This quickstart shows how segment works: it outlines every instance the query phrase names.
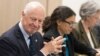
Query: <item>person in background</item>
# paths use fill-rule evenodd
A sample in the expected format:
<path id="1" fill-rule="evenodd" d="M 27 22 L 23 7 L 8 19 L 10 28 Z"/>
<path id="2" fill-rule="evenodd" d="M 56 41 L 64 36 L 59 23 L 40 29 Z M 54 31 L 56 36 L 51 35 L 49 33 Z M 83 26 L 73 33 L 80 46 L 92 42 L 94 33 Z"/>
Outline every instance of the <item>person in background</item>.
<path id="1" fill-rule="evenodd" d="M 93 33 L 96 40 L 97 46 L 96 47 L 100 47 L 100 44 L 99 43 L 100 43 L 100 20 L 98 20 L 98 22 L 96 23 L 96 25 L 91 28 L 92 33 Z M 99 18 L 100 19 L 100 18 Z"/>
<path id="2" fill-rule="evenodd" d="M 96 22 L 100 19 L 100 6 L 96 3 L 93 1 L 89 1 L 85 2 L 85 3 L 81 5 L 80 12 L 79 13 L 81 17 L 81 19 L 76 25 L 76 27 L 73 31 L 74 38 L 75 36 L 77 39 L 78 40 L 83 43 L 83 44 L 88 46 L 94 49 L 96 48 L 100 48 L 99 44 L 100 46 L 100 43 L 98 43 L 96 38 L 95 35 L 95 33 L 94 35 L 92 30 L 91 30 L 94 25 L 95 27 Z M 100 49 L 99 51 L 97 50 L 99 52 L 100 52 Z M 100 55 L 100 54 L 99 54 L 99 55 Z"/>
<path id="3" fill-rule="evenodd" d="M 62 51 L 58 49 L 62 48 L 62 44 L 64 40 L 62 36 L 58 36 L 57 38 L 53 39 L 51 40 L 53 41 L 47 42 L 44 43 L 43 39 L 41 35 L 38 31 L 40 28 L 44 19 L 45 15 L 45 10 L 43 5 L 38 2 L 34 1 L 33 1 L 31 2 L 30 2 L 27 4 L 22 12 L 20 20 L 17 24 L 7 31 L 1 35 L 0 40 L 0 56 L 46 56 L 50 53 L 55 52 L 60 52 Z M 56 44 L 57 43 L 59 44 Z"/>
<path id="4" fill-rule="evenodd" d="M 95 2 L 91 1 L 90 1 L 88 2 L 87 2 L 82 5 L 80 9 L 80 13 L 81 19 L 77 25 L 79 27 L 76 28 L 76 32 L 74 32 L 78 34 L 74 34 L 77 36 L 75 37 L 79 39 L 77 40 L 79 40 L 85 44 L 90 46 L 94 48 L 96 47 L 96 43 L 91 43 L 90 44 L 91 40 L 93 40 L 92 42 L 96 41 L 94 40 L 93 39 L 94 39 L 96 38 L 92 36 L 94 36 L 91 31 L 91 29 L 94 25 L 95 27 L 96 22 L 99 20 L 100 16 L 100 8 Z M 90 37 L 91 39 L 90 41 L 89 39 Z"/>
<path id="5" fill-rule="evenodd" d="M 61 48 L 62 50 L 62 52 L 58 53 L 53 53 L 49 55 L 54 56 L 74 56 L 75 55 L 74 52 L 75 52 L 88 55 L 89 56 L 95 56 L 97 52 L 96 50 L 92 49 L 92 48 L 85 45 L 76 40 L 75 36 L 74 38 L 72 34 L 73 33 L 71 33 L 74 28 L 76 14 L 75 13 L 73 10 L 66 6 L 60 6 L 56 8 L 53 12 L 50 17 L 47 18 L 49 19 L 45 19 L 44 23 L 43 21 L 43 26 L 47 26 L 45 27 L 43 27 L 43 31 L 44 33 L 43 37 L 45 42 L 48 42 L 52 40 L 51 36 L 52 37 L 54 37 L 55 38 L 59 36 L 62 36 L 66 39 L 64 43 L 65 44 L 63 48 Z"/>

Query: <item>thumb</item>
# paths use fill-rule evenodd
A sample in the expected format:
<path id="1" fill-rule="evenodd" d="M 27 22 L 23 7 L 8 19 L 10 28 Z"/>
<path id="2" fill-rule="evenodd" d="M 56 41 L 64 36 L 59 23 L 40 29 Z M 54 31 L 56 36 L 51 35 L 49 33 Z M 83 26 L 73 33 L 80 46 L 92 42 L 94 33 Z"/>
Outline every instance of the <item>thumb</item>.
<path id="1" fill-rule="evenodd" d="M 54 37 L 52 36 L 51 40 L 54 40 Z"/>
<path id="2" fill-rule="evenodd" d="M 45 46 L 47 43 L 48 42 L 44 42 Z"/>

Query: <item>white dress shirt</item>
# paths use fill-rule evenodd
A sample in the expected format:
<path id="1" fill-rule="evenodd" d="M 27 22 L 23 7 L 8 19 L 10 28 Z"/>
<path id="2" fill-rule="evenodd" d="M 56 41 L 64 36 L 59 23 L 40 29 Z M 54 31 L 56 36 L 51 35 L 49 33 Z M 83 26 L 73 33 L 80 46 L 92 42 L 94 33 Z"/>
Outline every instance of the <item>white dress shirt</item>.
<path id="1" fill-rule="evenodd" d="M 23 35 L 25 40 L 28 47 L 29 49 L 29 45 L 30 41 L 29 36 L 24 29 L 21 22 L 19 23 L 19 27 Z"/>

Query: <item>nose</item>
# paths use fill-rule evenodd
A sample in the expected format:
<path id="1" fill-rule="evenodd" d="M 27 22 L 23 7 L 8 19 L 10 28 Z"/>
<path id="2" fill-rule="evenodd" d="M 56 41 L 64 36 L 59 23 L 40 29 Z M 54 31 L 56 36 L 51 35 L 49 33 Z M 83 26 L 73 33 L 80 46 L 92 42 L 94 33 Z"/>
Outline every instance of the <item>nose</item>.
<path id="1" fill-rule="evenodd" d="M 73 24 L 71 27 L 72 30 L 76 28 L 77 26 L 77 24 Z"/>

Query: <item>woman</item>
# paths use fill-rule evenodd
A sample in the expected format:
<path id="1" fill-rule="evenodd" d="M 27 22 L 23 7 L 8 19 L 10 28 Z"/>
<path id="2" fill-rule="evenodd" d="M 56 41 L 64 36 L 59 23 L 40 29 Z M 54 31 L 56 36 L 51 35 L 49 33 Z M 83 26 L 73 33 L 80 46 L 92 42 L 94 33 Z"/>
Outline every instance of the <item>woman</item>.
<path id="1" fill-rule="evenodd" d="M 92 56 L 94 56 L 96 53 L 96 51 L 89 47 L 87 47 L 76 40 L 71 34 L 72 31 L 74 27 L 73 27 L 75 23 L 75 18 L 76 14 L 72 11 L 73 10 L 68 7 L 64 6 L 60 6 L 56 8 L 53 12 L 49 18 L 49 20 L 45 19 L 49 22 L 47 23 L 44 22 L 43 26 L 47 26 L 48 27 L 43 27 L 44 36 L 43 36 L 45 41 L 49 41 L 53 39 L 50 37 L 56 38 L 54 37 L 60 36 L 60 35 L 65 37 L 66 39 L 66 41 L 64 42 L 66 45 L 65 47 L 65 44 L 63 48 L 62 49 L 62 53 L 61 51 L 58 55 L 57 53 L 57 56 L 74 56 L 74 51 L 82 54 L 86 54 Z M 55 54 L 54 56 L 56 56 Z"/>
<path id="2" fill-rule="evenodd" d="M 94 34 L 94 30 L 92 30 L 92 27 L 95 26 L 96 22 L 99 21 L 100 17 L 100 6 L 98 6 L 98 4 L 93 1 L 88 1 L 90 2 L 87 2 L 83 4 L 82 5 L 80 9 L 80 13 L 81 19 L 77 25 L 76 29 L 73 31 L 73 33 L 77 39 L 86 45 L 91 46 L 89 47 L 95 48 L 99 47 L 100 49 L 100 43 L 97 42 L 96 35 Z"/>

